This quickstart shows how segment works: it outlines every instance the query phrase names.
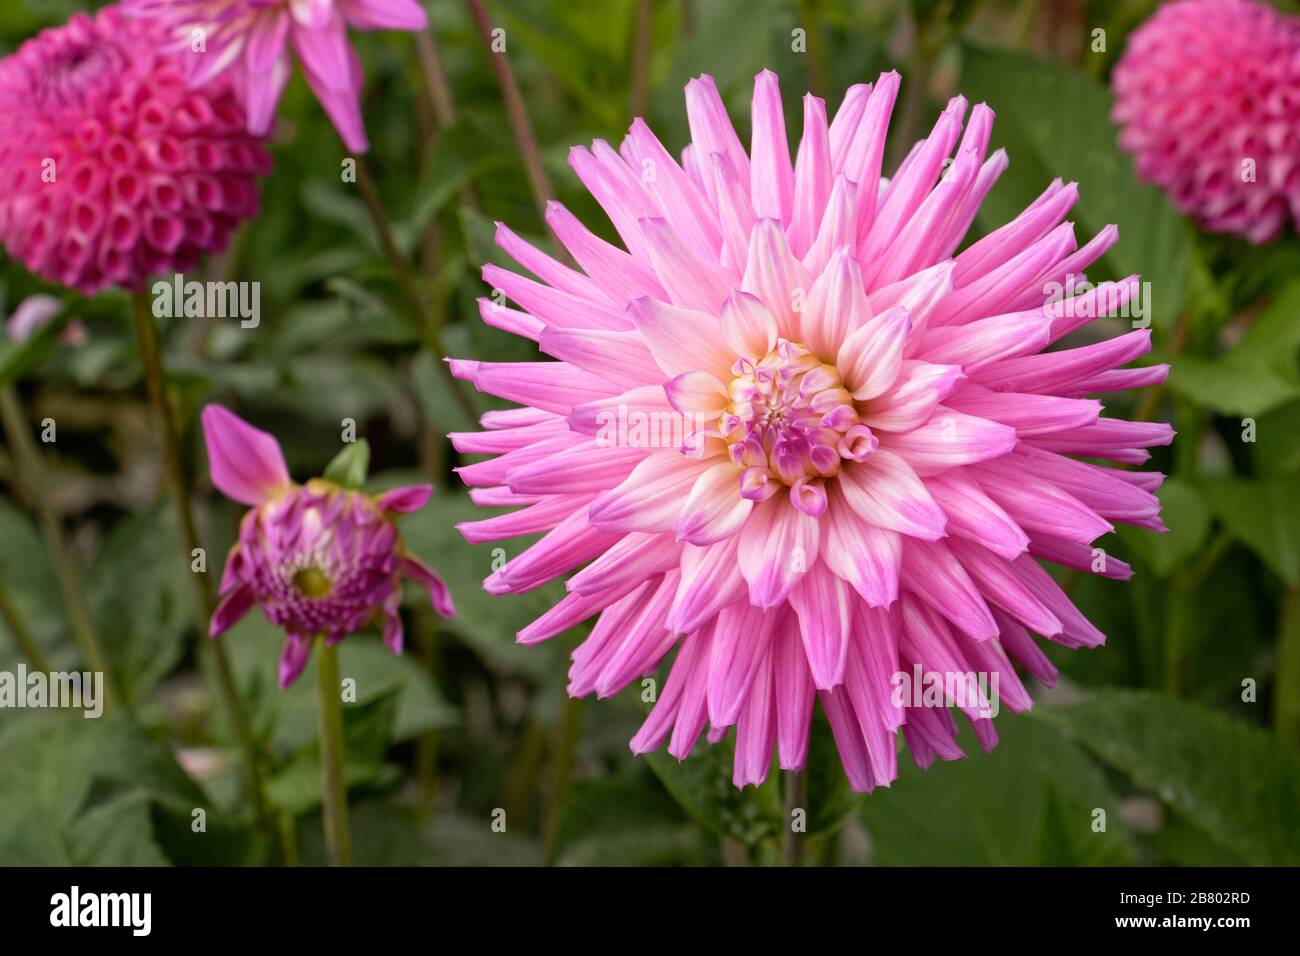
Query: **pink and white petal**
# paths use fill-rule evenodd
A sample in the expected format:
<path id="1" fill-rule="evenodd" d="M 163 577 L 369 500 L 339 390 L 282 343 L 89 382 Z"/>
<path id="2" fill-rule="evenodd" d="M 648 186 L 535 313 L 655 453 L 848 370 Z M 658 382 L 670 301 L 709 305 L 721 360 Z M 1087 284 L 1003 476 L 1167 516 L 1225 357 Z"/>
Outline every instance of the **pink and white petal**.
<path id="1" fill-rule="evenodd" d="M 707 692 L 709 719 L 714 729 L 732 726 L 739 717 L 756 675 L 769 649 L 774 633 L 785 612 L 768 612 L 739 602 L 728 607 L 719 614 L 714 631 Z"/>
<path id="2" fill-rule="evenodd" d="M 808 752 L 815 688 L 795 615 L 786 615 L 785 620 L 773 631 L 773 663 L 777 677 L 775 684 L 777 719 L 777 745 L 780 767 L 786 770 L 799 770 L 805 766 Z"/>
<path id="3" fill-rule="evenodd" d="M 793 201 L 794 179 L 777 76 L 771 70 L 764 70 L 756 76 L 751 104 L 752 117 L 751 170 L 751 200 L 756 217 L 774 219 L 786 225 L 790 224 Z"/>
<path id="4" fill-rule="evenodd" d="M 874 431 L 907 432 L 920 426 L 929 420 L 938 405 L 949 398 L 965 376 L 960 366 L 940 365 L 906 359 L 901 364 L 898 376 L 890 390 L 867 403 L 860 420 Z"/>
<path id="5" fill-rule="evenodd" d="M 682 308 L 700 310 L 715 316 L 731 289 L 730 278 L 722 267 L 710 260 L 708 251 L 688 248 L 668 222 L 660 217 L 646 217 L 640 224 L 654 271 L 673 304 Z"/>
<path id="6" fill-rule="evenodd" d="M 1028 548 L 1029 538 L 1019 524 L 972 480 L 957 469 L 929 479 L 925 485 L 948 518 L 948 534 L 972 541 L 1007 560 L 1011 560 L 1023 553 Z"/>
<path id="7" fill-rule="evenodd" d="M 836 363 L 841 372 L 844 383 L 857 401 L 867 401 L 883 394 L 895 383 L 901 368 L 904 344 L 911 327 L 910 314 L 904 309 L 896 307 L 879 314 L 861 326 L 844 340 L 839 348 Z"/>
<path id="8" fill-rule="evenodd" d="M 926 476 L 937 474 L 953 468 L 997 458 L 1009 453 L 1018 443 L 1015 428 L 959 412 L 938 405 L 927 423 L 908 432 L 882 435 L 882 445 L 903 458 L 919 475 Z"/>
<path id="9" fill-rule="evenodd" d="M 637 465 L 623 482 L 600 497 L 590 507 L 589 517 L 595 528 L 612 533 L 624 533 L 632 531 L 665 532 L 670 530 L 697 479 L 712 463 L 688 458 L 676 451 L 660 451 L 650 455 Z"/>
<path id="10" fill-rule="evenodd" d="M 843 491 L 836 485 L 828 495 L 828 510 L 826 528 L 826 547 L 821 550 L 822 558 L 829 569 L 852 586 L 870 607 L 883 607 L 892 604 L 898 596 L 898 577 L 902 548 L 899 533 L 874 526 L 861 517 L 845 500 Z"/>
<path id="11" fill-rule="evenodd" d="M 851 254 L 848 246 L 841 246 L 833 255 L 825 270 L 813 283 L 802 319 L 803 344 L 818 358 L 827 363 L 835 362 L 841 347 L 852 334 L 868 322 L 873 315 L 863 288 L 860 267 Z"/>
<path id="12" fill-rule="evenodd" d="M 269 433 L 255 428 L 222 406 L 209 404 L 202 412 L 201 420 L 208 452 L 211 477 L 216 488 L 233 500 L 246 505 L 257 506 L 269 500 L 290 486 L 290 477 L 278 441 Z"/>
<path id="13" fill-rule="evenodd" d="M 700 425 L 707 421 L 716 421 L 729 404 L 730 399 L 723 382 L 708 372 L 699 371 L 682 373 L 665 384 L 663 388 L 668 400 L 677 412 Z"/>
<path id="14" fill-rule="evenodd" d="M 772 219 L 760 219 L 755 225 L 751 234 L 747 261 L 741 288 L 759 298 L 775 318 L 780 334 L 789 340 L 798 341 L 800 337 L 801 313 L 811 286 L 811 274 L 792 254 L 780 223 Z"/>
<path id="15" fill-rule="evenodd" d="M 399 567 L 399 574 L 425 589 L 436 611 L 445 618 L 455 617 L 456 612 L 453 600 L 448 589 L 440 577 L 420 561 L 409 554 L 402 558 Z"/>
<path id="16" fill-rule="evenodd" d="M 286 690 L 300 676 L 310 657 L 313 645 L 313 637 L 289 633 L 283 646 L 279 666 L 279 687 Z"/>
<path id="17" fill-rule="evenodd" d="M 803 99 L 803 131 L 795 162 L 794 177 L 793 206 L 788 234 L 792 252 L 801 259 L 811 246 L 819 230 L 833 183 L 830 144 L 825 101 L 807 93 Z"/>
<path id="18" fill-rule="evenodd" d="M 726 345 L 737 356 L 756 361 L 768 355 L 775 347 L 779 335 L 776 319 L 760 299 L 750 293 L 735 291 L 728 298 L 723 307 L 721 318 L 721 334 Z"/>
<path id="19" fill-rule="evenodd" d="M 980 591 L 945 542 L 908 541 L 904 548 L 900 579 L 903 589 L 913 594 L 944 616 L 965 634 L 977 641 L 988 639 L 997 635 L 997 627 Z"/>
<path id="20" fill-rule="evenodd" d="M 360 105 L 361 75 L 360 63 L 347 38 L 346 25 L 341 18 L 335 18 L 328 25 L 312 28 L 295 21 L 292 31 L 295 48 L 302 62 L 308 83 L 338 131 L 346 147 L 352 152 L 365 153 L 368 147 Z"/>
<path id="21" fill-rule="evenodd" d="M 744 524 L 753 507 L 754 502 L 740 496 L 740 467 L 728 460 L 714 465 L 703 472 L 695 482 L 686 501 L 672 527 L 673 532 L 678 540 L 701 546 L 711 544 L 736 534 Z"/>
<path id="22" fill-rule="evenodd" d="M 770 769 L 777 732 L 777 705 L 775 687 L 777 680 L 773 670 L 773 652 L 769 644 L 763 655 L 758 672 L 753 682 L 738 721 L 733 768 L 733 785 L 739 788 L 749 785 L 760 786 L 766 779 Z"/>
<path id="23" fill-rule="evenodd" d="M 800 632 L 815 686 L 822 690 L 828 690 L 843 682 L 853 610 L 854 599 L 848 584 L 829 570 L 824 562 L 817 562 L 790 592 L 789 601 L 798 616 Z"/>
<path id="24" fill-rule="evenodd" d="M 773 608 L 784 602 L 793 588 L 816 561 L 819 547 L 819 519 L 808 516 L 791 505 L 787 496 L 775 495 L 755 507 L 740 533 L 738 558 L 741 571 L 748 583 L 751 603 L 760 608 Z"/>
<path id="25" fill-rule="evenodd" d="M 633 301 L 628 308 L 638 331 L 667 378 L 693 371 L 706 371 L 725 382 L 730 379 L 729 370 L 735 359 L 723 340 L 717 318 L 713 315 L 691 309 L 682 308 L 643 296 Z"/>
<path id="26" fill-rule="evenodd" d="M 946 517 L 927 490 L 924 484 L 904 459 L 884 448 L 879 448 L 864 461 L 847 463 L 841 468 L 839 485 L 849 506 L 869 524 L 923 540 L 936 540 L 944 536 Z"/>
<path id="27" fill-rule="evenodd" d="M 689 633 L 704 626 L 725 608 L 741 600 L 746 595 L 746 583 L 737 563 L 739 539 L 735 536 L 704 548 L 688 544 L 683 546 L 681 554 L 681 578 L 678 591 L 668 617 L 668 625 L 674 632 Z"/>
<path id="28" fill-rule="evenodd" d="M 360 30 L 382 30 L 419 31 L 427 28 L 427 15 L 417 0 L 335 0 L 350 27 Z"/>
<path id="29" fill-rule="evenodd" d="M 209 637 L 216 638 L 240 621 L 256 603 L 255 592 L 250 584 L 240 583 L 232 590 L 224 594 L 213 613 L 209 625 Z"/>
<path id="30" fill-rule="evenodd" d="M 375 502 L 378 508 L 382 511 L 405 514 L 419 511 L 426 505 L 433 493 L 433 485 L 424 484 L 398 487 L 382 493 L 376 497 Z"/>

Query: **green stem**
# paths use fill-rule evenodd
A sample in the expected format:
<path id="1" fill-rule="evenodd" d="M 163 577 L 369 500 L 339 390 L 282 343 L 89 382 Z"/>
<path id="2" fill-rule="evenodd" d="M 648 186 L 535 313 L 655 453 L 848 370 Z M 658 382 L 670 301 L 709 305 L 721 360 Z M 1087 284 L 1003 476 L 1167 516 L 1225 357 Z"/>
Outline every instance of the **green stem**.
<path id="1" fill-rule="evenodd" d="M 17 647 L 37 671 L 49 673 L 50 669 L 47 662 L 32 638 L 24 622 L 9 596 L 2 581 L 0 581 L 0 617 L 10 632 Z"/>
<path id="2" fill-rule="evenodd" d="M 798 867 L 803 865 L 804 843 L 804 834 L 793 831 L 794 810 L 804 810 L 806 819 L 806 776 L 803 770 L 786 773 L 786 806 L 785 831 L 783 840 L 782 859 L 787 866 Z"/>
<path id="3" fill-rule="evenodd" d="M 583 699 L 571 697 L 566 693 L 552 745 L 551 778 L 543 825 L 543 861 L 545 865 L 553 865 L 558 847 L 557 842 L 560 817 L 572 774 L 577 744 L 580 736 L 584 703 Z"/>
<path id="4" fill-rule="evenodd" d="M 362 199 L 371 217 L 382 251 L 392 266 L 399 289 L 426 347 L 439 359 L 438 364 L 453 397 L 471 424 L 478 420 L 478 411 L 460 380 L 453 375 L 446 361 L 447 354 L 437 326 L 428 320 L 428 308 L 417 287 L 409 264 L 397 245 L 393 231 L 372 174 L 364 157 L 356 157 L 357 182 Z"/>
<path id="5" fill-rule="evenodd" d="M 431 29 L 416 33 L 415 40 L 421 73 L 435 118 L 439 126 L 445 129 L 455 121 L 455 105 L 450 84 L 448 80 L 439 49 Z"/>
<path id="6" fill-rule="evenodd" d="M 50 501 L 49 485 L 40 453 L 29 431 L 19 398 L 11 386 L 0 388 L 0 418 L 9 437 L 18 482 L 37 511 L 41 532 L 52 562 L 74 639 L 90 669 L 104 675 L 107 699 L 111 703 L 116 697 L 115 685 L 107 664 L 107 659 L 95 635 L 76 564 L 68 548 L 61 523 Z"/>
<path id="7" fill-rule="evenodd" d="M 318 652 L 318 730 L 321 748 L 323 820 L 328 859 L 331 866 L 352 866 L 352 846 L 349 826 L 344 764 L 345 741 L 343 731 L 338 656 L 337 647 L 326 644 L 322 639 Z"/>
<path id="8" fill-rule="evenodd" d="M 1275 705 L 1274 717 L 1276 729 L 1279 737 L 1296 749 L 1300 749 L 1300 588 L 1291 588 L 1286 594 L 1283 601 L 1277 651 Z"/>
<path id="9" fill-rule="evenodd" d="M 174 416 L 166 394 L 164 373 L 157 333 L 147 299 L 141 294 L 132 295 L 132 314 L 150 402 L 162 443 L 162 458 L 174 510 L 179 524 L 186 563 L 192 564 L 194 553 L 201 549 L 188 483 L 182 463 Z M 217 683 L 242 754 L 247 794 L 260 828 L 269 839 L 274 839 L 273 825 L 264 799 L 254 739 L 238 697 L 229 661 L 222 643 L 201 638 L 201 644 L 211 656 Z M 207 573 L 191 571 L 200 635 L 206 635 L 214 606 Z"/>
<path id="10" fill-rule="evenodd" d="M 547 205 L 554 197 L 554 191 L 543 164 L 540 151 L 524 100 L 506 52 L 494 50 L 494 26 L 482 0 L 466 0 L 468 10 L 482 41 L 501 93 L 503 102 L 532 191 L 539 216 L 545 224 Z M 554 242 L 558 258 L 567 263 L 572 262 L 563 245 L 548 225 L 547 230 Z"/>
<path id="11" fill-rule="evenodd" d="M 649 77 L 651 61 L 653 32 L 652 15 L 652 0 L 636 0 L 632 45 L 630 88 L 630 105 L 632 117 L 644 117 L 648 107 Z"/>

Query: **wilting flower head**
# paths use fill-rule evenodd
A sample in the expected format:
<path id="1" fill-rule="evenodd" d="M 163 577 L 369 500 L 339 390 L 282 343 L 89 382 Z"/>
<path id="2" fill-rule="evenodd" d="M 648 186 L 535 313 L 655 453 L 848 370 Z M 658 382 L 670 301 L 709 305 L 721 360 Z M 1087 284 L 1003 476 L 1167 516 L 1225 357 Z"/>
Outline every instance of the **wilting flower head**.
<path id="1" fill-rule="evenodd" d="M 1257 244 L 1276 237 L 1289 217 L 1300 228 L 1300 21 L 1252 0 L 1191 0 L 1164 5 L 1133 34 L 1112 78 L 1116 102 L 1112 117 L 1123 127 L 1120 145 L 1135 156 L 1138 176 L 1159 185 L 1183 213 L 1193 214 L 1206 229 L 1240 234 Z"/>
<path id="2" fill-rule="evenodd" d="M 247 110 L 249 130 L 260 136 L 270 132 L 277 106 L 291 72 L 290 43 L 302 63 L 307 80 L 349 150 L 363 154 L 368 147 L 360 105 L 363 78 L 360 61 L 347 39 L 347 29 L 422 31 L 428 22 L 424 10 L 415 0 L 124 0 L 124 8 L 132 15 L 153 18 L 165 25 L 177 51 L 182 51 L 191 82 L 199 85 L 229 70 Z"/>
<path id="3" fill-rule="evenodd" d="M 44 327 L 58 315 L 62 308 L 62 303 L 56 298 L 46 295 L 33 295 L 24 300 L 10 317 L 6 325 L 6 331 L 9 338 L 15 341 L 24 341 Z M 67 324 L 61 336 L 62 342 L 67 345 L 78 346 L 83 345 L 87 338 L 84 327 L 79 321 L 74 319 Z"/>
<path id="4" fill-rule="evenodd" d="M 222 250 L 237 223 L 258 213 L 257 176 L 270 170 L 269 157 L 244 128 L 244 114 L 225 83 L 194 91 L 187 88 L 176 56 L 159 51 L 160 31 L 150 24 L 125 19 L 116 7 L 106 7 L 93 16 L 78 13 L 63 27 L 46 30 L 0 62 L 0 164 L 5 182 L 0 194 L 0 240 L 11 255 L 48 280 L 92 294 L 111 284 L 138 291 L 149 276 L 189 268 L 204 254 Z"/>
<path id="5" fill-rule="evenodd" d="M 822 100 L 805 96 L 802 141 L 791 163 L 776 76 L 766 71 L 755 80 L 751 150 L 743 149 L 711 78 L 695 79 L 685 89 L 692 141 L 679 165 L 639 119 L 617 150 L 602 141 L 572 151 L 569 163 L 612 220 L 627 251 L 596 238 L 559 204 L 550 205 L 548 222 L 586 274 L 569 269 L 500 227 L 498 241 L 539 282 L 489 264 L 483 275 L 519 309 L 481 300 L 484 321 L 537 341 L 554 362 L 453 362 L 455 374 L 524 408 L 484 414 L 485 432 L 453 435 L 458 451 L 498 456 L 459 470 L 478 504 L 518 510 L 460 526 L 470 542 L 546 532 L 484 583 L 491 593 L 522 592 L 570 572 L 567 597 L 520 633 L 523 643 L 538 642 L 598 614 L 591 636 L 574 652 L 568 692 L 609 696 L 653 669 L 676 647 L 671 672 L 632 747 L 686 757 L 707 723 L 714 741 L 736 725 L 735 781 L 739 786 L 764 780 L 775 745 L 783 769 L 804 765 L 814 698 L 819 695 L 854 788 L 888 784 L 896 775 L 895 733 L 902 726 L 916 762 L 961 756 L 950 712 L 892 698 L 897 672 L 997 674 L 1002 704 L 1016 710 L 1031 705 L 1010 659 L 1049 683 L 1055 673 L 1029 632 L 1075 648 L 1103 641 L 1034 557 L 1122 579 L 1130 569 L 1089 546 L 1120 521 L 1158 528 L 1158 476 L 1086 464 L 1071 455 L 1138 463 L 1171 437 L 1169 426 L 1104 419 L 1094 394 L 1163 380 L 1166 368 L 1117 369 L 1150 348 L 1146 329 L 1077 349 L 1043 350 L 1138 290 L 1136 277 L 1047 303 L 1048 294 L 1094 261 L 1117 237 L 1112 226 L 1078 249 L 1066 216 L 1077 190 L 1056 180 L 1021 216 L 954 256 L 982 200 L 1008 161 L 1001 150 L 986 158 L 993 113 L 980 106 L 955 98 L 886 184 L 880 179 L 886 127 L 900 82 L 896 73 L 850 89 L 830 124 Z M 961 703 L 986 748 L 996 739 L 985 709 L 973 697 Z"/>
<path id="6" fill-rule="evenodd" d="M 291 481 L 277 440 L 218 405 L 205 407 L 202 421 L 214 485 L 231 499 L 251 507 L 241 522 L 239 537 L 228 558 L 221 585 L 221 600 L 211 619 L 210 636 L 219 636 L 258 604 L 271 624 L 285 629 L 287 637 L 280 664 L 280 684 L 285 688 L 297 678 L 309 658 L 313 639 L 321 634 L 331 645 L 373 622 L 381 626 L 384 642 L 397 655 L 402 651 L 403 631 L 399 611 L 402 577 L 424 586 L 436 610 L 446 618 L 456 613 L 449 592 L 436 574 L 404 550 L 391 516 L 420 510 L 430 498 L 431 486 L 406 486 L 373 497 L 318 478 L 299 486 Z"/>

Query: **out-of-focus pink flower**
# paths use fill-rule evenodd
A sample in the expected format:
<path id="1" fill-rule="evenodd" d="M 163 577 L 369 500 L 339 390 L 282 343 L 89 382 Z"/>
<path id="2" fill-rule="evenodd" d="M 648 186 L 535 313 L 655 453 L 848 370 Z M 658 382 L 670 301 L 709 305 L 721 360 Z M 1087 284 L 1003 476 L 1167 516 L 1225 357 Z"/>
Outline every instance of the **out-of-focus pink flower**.
<path id="1" fill-rule="evenodd" d="M 402 651 L 403 631 L 399 611 L 402 577 L 425 588 L 436 610 L 446 618 L 455 614 L 452 598 L 438 575 L 405 551 L 391 516 L 420 510 L 430 498 L 431 486 L 407 486 L 374 497 L 315 478 L 300 486 L 291 481 L 277 440 L 218 405 L 205 407 L 202 422 L 214 485 L 231 499 L 251 507 L 241 522 L 239 538 L 228 557 L 220 590 L 222 597 L 210 623 L 210 635 L 217 638 L 257 604 L 272 624 L 285 629 L 287 638 L 280 663 L 280 684 L 285 688 L 299 676 L 309 657 L 314 638 L 321 634 L 331 645 L 373 622 L 380 626 L 386 645 L 397 655 Z"/>
<path id="2" fill-rule="evenodd" d="M 554 362 L 452 362 L 457 376 L 524 407 L 484 414 L 485 431 L 451 436 L 459 452 L 496 456 L 458 470 L 478 504 L 517 510 L 459 526 L 471 543 L 544 533 L 484 582 L 490 593 L 523 592 L 566 574 L 568 596 L 518 634 L 532 645 L 598 615 L 590 637 L 573 653 L 569 694 L 609 696 L 654 669 L 676 647 L 670 674 L 631 748 L 686 757 L 707 724 L 714 742 L 736 726 L 734 781 L 739 786 L 765 780 L 775 746 L 782 768 L 800 768 L 806 757 L 814 698 L 820 696 L 853 788 L 886 785 L 896 777 L 895 733 L 901 726 L 917 764 L 961 756 L 950 710 L 896 694 L 895 674 L 984 674 L 999 681 L 1000 704 L 1016 711 L 1032 703 L 1010 660 L 1051 684 L 1056 674 L 1029 632 L 1073 648 L 1104 641 L 1035 558 L 1123 580 L 1131 570 L 1090 545 L 1120 521 L 1159 529 L 1158 475 L 1101 467 L 1069 456 L 1141 462 L 1173 436 L 1169 426 L 1103 418 L 1094 394 L 1163 381 L 1166 367 L 1119 369 L 1150 349 L 1146 329 L 1078 349 L 1044 350 L 1139 291 L 1137 276 L 1061 300 L 1054 292 L 1101 256 L 1118 235 L 1111 226 L 1079 248 L 1066 216 L 1077 186 L 1056 181 L 1019 217 L 955 255 L 984 197 L 1008 162 L 1001 150 L 986 157 L 994 114 L 985 106 L 955 98 L 886 184 L 880 178 L 887 126 L 899 85 L 897 73 L 851 89 L 830 123 L 822 99 L 804 97 L 802 142 L 792 163 L 776 76 L 766 71 L 755 80 L 751 149 L 744 149 L 710 77 L 689 82 L 685 97 L 692 140 L 678 163 L 640 119 L 617 150 L 603 141 L 571 151 L 569 163 L 611 219 L 627 250 L 600 240 L 557 203 L 547 220 L 584 272 L 573 271 L 500 226 L 497 242 L 540 282 L 489 264 L 483 277 L 518 307 L 480 300 L 484 322 L 536 341 Z M 997 740 L 987 709 L 972 695 L 958 702 L 985 748 Z"/>
<path id="3" fill-rule="evenodd" d="M 11 255 L 47 280 L 92 294 L 113 283 L 138 292 L 150 276 L 189 269 L 202 255 L 222 250 L 236 224 L 258 213 L 257 176 L 269 172 L 270 158 L 244 128 L 244 115 L 225 82 L 199 90 L 187 90 L 177 57 L 159 51 L 160 31 L 148 23 L 126 20 L 114 6 L 93 15 L 77 14 L 63 27 L 46 30 L 0 62 L 0 240 Z"/>
<path id="4" fill-rule="evenodd" d="M 124 0 L 124 8 L 132 15 L 153 18 L 164 24 L 185 60 L 191 82 L 201 84 L 227 71 L 233 77 L 247 110 L 250 131 L 260 136 L 270 132 L 277 105 L 291 73 L 290 45 L 297 54 L 309 83 L 349 150 L 363 154 L 368 148 L 360 104 L 363 76 L 360 61 L 348 40 L 347 29 L 420 31 L 427 27 L 426 13 L 415 0 Z"/>
<path id="5" fill-rule="evenodd" d="M 1254 244 L 1269 241 L 1279 233 L 1289 216 L 1300 229 L 1300 21 L 1253 0 L 1191 0 L 1166 4 L 1133 33 L 1112 78 L 1116 102 L 1112 117 L 1123 127 L 1119 144 L 1135 156 L 1138 177 L 1158 184 L 1182 212 L 1192 214 L 1206 230 L 1241 234 Z"/>
<path id="6" fill-rule="evenodd" d="M 61 310 L 62 304 L 58 299 L 47 295 L 33 295 L 23 301 L 8 320 L 6 330 L 10 339 L 20 342 L 29 338 L 50 322 Z M 84 345 L 87 340 L 87 335 L 84 327 L 79 320 L 73 319 L 65 327 L 60 339 L 64 344 L 76 347 Z"/>

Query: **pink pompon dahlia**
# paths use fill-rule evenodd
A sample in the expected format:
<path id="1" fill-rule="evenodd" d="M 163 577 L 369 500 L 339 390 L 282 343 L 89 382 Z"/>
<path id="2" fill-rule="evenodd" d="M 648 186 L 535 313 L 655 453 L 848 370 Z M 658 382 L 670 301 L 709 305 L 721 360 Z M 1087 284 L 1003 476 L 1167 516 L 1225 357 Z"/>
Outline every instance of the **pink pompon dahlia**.
<path id="1" fill-rule="evenodd" d="M 1192 0 L 1164 5 L 1133 33 L 1112 78 L 1116 102 L 1112 117 L 1123 127 L 1119 144 L 1135 156 L 1138 177 L 1158 184 L 1182 212 L 1193 215 L 1206 230 L 1241 234 L 1254 244 L 1274 239 L 1289 219 L 1300 229 L 1300 21 L 1254 0 Z"/>
<path id="2" fill-rule="evenodd" d="M 486 431 L 452 436 L 458 451 L 498 456 L 459 469 L 478 504 L 518 510 L 460 526 L 471 543 L 541 532 L 544 536 L 486 579 L 489 593 L 521 592 L 568 573 L 566 598 L 518 634 L 529 645 L 598 615 L 592 634 L 573 654 L 569 694 L 609 696 L 653 669 L 676 647 L 670 674 L 632 747 L 686 757 L 707 723 L 714 742 L 736 726 L 734 780 L 738 786 L 764 781 L 775 746 L 783 769 L 805 762 L 815 696 L 821 697 L 851 785 L 862 791 L 894 780 L 899 727 L 918 764 L 961 756 L 950 711 L 897 692 L 899 674 L 993 674 L 1004 705 L 1018 710 L 1031 704 L 1010 659 L 1049 684 L 1056 674 L 1029 632 L 1075 648 L 1103 641 L 1034 558 L 1123 579 L 1131 569 L 1090 546 L 1118 520 L 1158 528 L 1157 475 L 1100 467 L 1070 455 L 1138 463 L 1171 438 L 1169 426 L 1105 419 L 1092 395 L 1163 380 L 1166 368 L 1118 369 L 1150 348 L 1146 329 L 1077 349 L 1043 351 L 1138 289 L 1136 276 L 1051 302 L 1048 293 L 1098 258 L 1117 236 L 1111 227 L 1078 249 L 1067 214 L 1077 187 L 1054 181 L 1022 215 L 954 256 L 982 200 L 1008 161 L 1001 150 L 986 158 L 993 113 L 984 106 L 954 99 L 888 182 L 880 180 L 886 129 L 900 81 L 895 72 L 850 89 L 829 125 L 823 100 L 805 96 L 802 141 L 791 163 L 776 76 L 766 71 L 755 79 L 751 150 L 743 148 L 710 77 L 685 87 L 691 141 L 679 165 L 640 119 L 617 150 L 602 141 L 571 151 L 570 165 L 611 218 L 628 251 L 598 239 L 557 203 L 549 207 L 548 222 L 586 274 L 571 270 L 500 227 L 500 245 L 541 282 L 489 265 L 484 278 L 519 307 L 480 301 L 485 322 L 535 340 L 554 362 L 453 362 L 454 372 L 481 390 L 525 406 L 483 415 Z M 996 741 L 988 709 L 971 697 L 959 702 L 986 748 Z"/>
<path id="3" fill-rule="evenodd" d="M 247 110 L 250 132 L 265 136 L 271 128 L 277 106 L 291 72 L 290 43 L 302 63 L 308 83 L 350 151 L 364 153 L 368 148 L 360 102 L 363 79 L 361 64 L 348 39 L 348 29 L 419 31 L 427 27 L 426 13 L 416 0 L 124 0 L 124 7 L 131 15 L 155 19 L 164 25 L 185 60 L 191 82 L 199 85 L 229 70 Z"/>
<path id="4" fill-rule="evenodd" d="M 314 638 L 319 634 L 331 645 L 373 622 L 381 626 L 384 642 L 394 654 L 401 654 L 404 633 L 399 613 L 402 578 L 410 579 L 426 590 L 436 610 L 446 618 L 455 614 L 452 598 L 438 575 L 405 551 L 391 516 L 420 510 L 430 498 L 431 486 L 404 486 L 373 497 L 317 478 L 300 486 L 291 481 L 277 440 L 269 434 L 253 427 L 219 405 L 205 407 L 202 422 L 214 485 L 232 500 L 252 507 L 241 522 L 239 537 L 228 558 L 220 589 L 222 597 L 210 623 L 210 636 L 217 638 L 257 604 L 272 624 L 285 629 L 287 637 L 280 663 L 280 685 L 285 688 L 298 677 L 309 658 Z"/>
<path id="5" fill-rule="evenodd" d="M 0 63 L 0 238 L 10 255 L 47 280 L 91 294 L 113 284 L 138 292 L 150 276 L 189 269 L 201 256 L 222 250 L 236 225 L 259 211 L 257 177 L 270 171 L 270 159 L 257 140 L 245 131 L 243 113 L 226 83 L 195 91 L 187 88 L 176 56 L 159 51 L 160 33 L 153 25 L 124 19 L 117 7 L 106 7 L 93 16 L 77 14 L 64 26 L 44 31 Z"/>

